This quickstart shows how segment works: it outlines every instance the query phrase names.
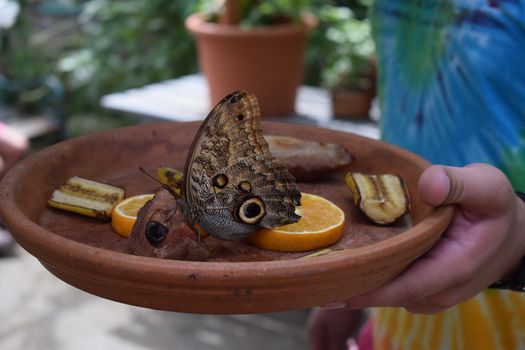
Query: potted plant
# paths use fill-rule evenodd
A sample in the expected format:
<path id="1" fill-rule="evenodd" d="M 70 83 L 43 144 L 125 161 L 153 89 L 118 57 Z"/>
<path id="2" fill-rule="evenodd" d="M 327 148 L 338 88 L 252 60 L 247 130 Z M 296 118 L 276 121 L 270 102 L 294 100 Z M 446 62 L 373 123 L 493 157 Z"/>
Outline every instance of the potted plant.
<path id="1" fill-rule="evenodd" d="M 321 73 L 322 85 L 330 90 L 334 117 L 343 118 L 364 118 L 368 117 L 370 107 L 376 91 L 375 47 L 371 33 L 371 28 L 367 19 L 357 19 L 349 8 L 329 6 L 325 6 L 319 13 L 320 29 L 318 35 L 323 35 L 325 41 L 323 69 Z"/>
<path id="2" fill-rule="evenodd" d="M 296 90 L 302 81 L 303 67 L 303 54 L 308 32 L 316 23 L 314 16 L 304 14 L 308 0 L 287 1 L 283 0 L 266 1 L 248 0 L 227 0 L 220 3 L 219 7 L 207 12 L 196 13 L 186 19 L 186 28 L 196 37 L 198 57 L 200 68 L 207 80 L 210 91 L 211 103 L 214 104 L 234 90 L 243 89 L 255 94 L 259 100 L 262 114 L 266 116 L 279 116 L 290 115 L 294 113 Z"/>
<path id="3" fill-rule="evenodd" d="M 64 118 L 64 92 L 61 83 L 55 75 L 49 73 L 50 64 L 41 49 L 31 43 L 30 28 L 28 23 L 29 3 L 25 1 L 0 0 L 0 12 L 6 15 L 0 19 L 0 118 L 5 122 L 23 124 L 27 136 L 34 137 L 54 133 L 57 139 L 62 138 Z"/>

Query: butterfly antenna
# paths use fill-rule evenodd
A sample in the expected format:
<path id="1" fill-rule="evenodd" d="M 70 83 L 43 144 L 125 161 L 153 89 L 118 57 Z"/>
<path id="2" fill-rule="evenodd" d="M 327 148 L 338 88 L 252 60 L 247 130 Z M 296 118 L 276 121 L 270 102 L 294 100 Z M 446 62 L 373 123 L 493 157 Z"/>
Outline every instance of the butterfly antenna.
<path id="1" fill-rule="evenodd" d="M 139 169 L 141 172 L 149 177 L 159 184 L 165 189 L 167 190 L 176 198 L 180 197 L 180 195 L 175 192 L 171 187 L 159 181 L 156 177 L 152 175 L 148 172 L 141 166 L 139 166 Z"/>
<path id="2" fill-rule="evenodd" d="M 139 170 L 144 174 L 151 178 L 152 179 L 156 182 L 162 185 L 165 185 L 161 183 L 156 177 L 152 175 L 148 172 L 141 166 L 139 166 Z"/>

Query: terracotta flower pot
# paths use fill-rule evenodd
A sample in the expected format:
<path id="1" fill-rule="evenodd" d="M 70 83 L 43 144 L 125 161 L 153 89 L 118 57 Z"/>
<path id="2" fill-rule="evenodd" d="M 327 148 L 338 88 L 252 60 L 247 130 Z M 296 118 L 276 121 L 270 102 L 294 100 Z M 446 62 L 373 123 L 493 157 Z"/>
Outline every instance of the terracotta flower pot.
<path id="1" fill-rule="evenodd" d="M 226 95 L 236 90 L 242 89 L 255 94 L 260 102 L 262 116 L 282 116 L 289 115 L 294 112 L 296 92 L 302 80 L 303 66 L 303 52 L 308 32 L 316 23 L 315 18 L 311 17 L 305 18 L 304 24 L 283 24 L 246 29 L 233 25 L 227 25 L 206 22 L 201 14 L 194 14 L 186 19 L 186 28 L 196 37 L 199 65 L 209 84 L 211 102 L 212 106 L 219 101 Z"/>
<path id="2" fill-rule="evenodd" d="M 331 91 L 332 106 L 333 110 L 333 115 L 338 118 L 366 119 L 369 115 L 369 112 L 374 95 L 372 90 L 368 91 L 335 89 Z"/>

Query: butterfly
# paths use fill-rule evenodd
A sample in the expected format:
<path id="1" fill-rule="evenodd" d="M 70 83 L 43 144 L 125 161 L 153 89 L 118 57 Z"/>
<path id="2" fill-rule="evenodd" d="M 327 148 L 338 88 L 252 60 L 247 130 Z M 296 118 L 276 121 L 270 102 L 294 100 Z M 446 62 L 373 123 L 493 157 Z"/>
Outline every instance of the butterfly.
<path id="1" fill-rule="evenodd" d="M 301 194 L 294 178 L 283 165 L 270 153 L 268 144 L 263 136 L 260 111 L 257 99 L 254 95 L 243 91 L 237 91 L 223 98 L 211 111 L 201 125 L 192 144 L 187 157 L 184 169 L 184 182 L 181 195 L 176 200 L 189 224 L 198 224 L 208 235 L 227 240 L 243 239 L 263 226 L 269 228 L 297 222 L 300 218 L 295 208 L 300 205 Z"/>

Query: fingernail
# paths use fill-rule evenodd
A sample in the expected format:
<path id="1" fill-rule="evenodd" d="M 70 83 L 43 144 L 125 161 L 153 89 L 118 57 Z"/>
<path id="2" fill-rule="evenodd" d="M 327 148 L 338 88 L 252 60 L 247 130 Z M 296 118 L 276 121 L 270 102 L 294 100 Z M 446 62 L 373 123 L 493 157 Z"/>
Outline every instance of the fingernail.
<path id="1" fill-rule="evenodd" d="M 345 302 L 339 301 L 335 301 L 337 302 L 334 302 L 321 306 L 321 308 L 328 309 L 338 309 L 343 308 L 346 306 Z"/>
<path id="2" fill-rule="evenodd" d="M 452 170 L 447 170 L 446 168 L 446 173 L 448 178 L 449 184 L 449 191 L 447 196 L 441 205 L 446 205 L 453 204 L 457 203 L 461 198 L 463 194 L 464 190 L 464 183 L 461 179 L 456 176 L 453 176 L 451 173 Z"/>

